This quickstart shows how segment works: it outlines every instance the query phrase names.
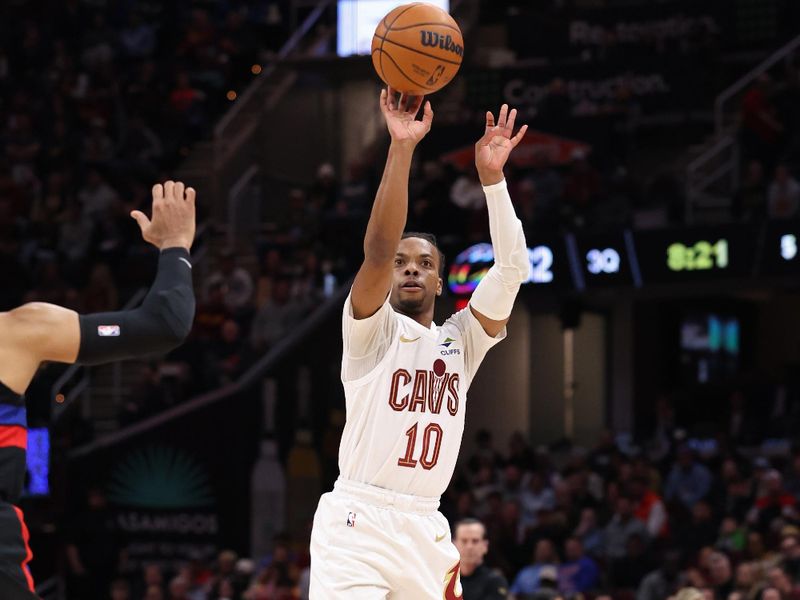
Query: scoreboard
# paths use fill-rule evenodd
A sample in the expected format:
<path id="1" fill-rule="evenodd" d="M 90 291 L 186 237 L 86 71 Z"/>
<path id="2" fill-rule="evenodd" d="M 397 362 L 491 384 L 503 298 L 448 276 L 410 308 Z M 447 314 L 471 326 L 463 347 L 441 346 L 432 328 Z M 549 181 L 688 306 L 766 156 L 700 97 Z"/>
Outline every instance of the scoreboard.
<path id="1" fill-rule="evenodd" d="M 639 231 L 625 230 L 608 233 L 569 233 L 528 238 L 531 273 L 526 285 L 556 291 L 589 291 L 619 287 L 639 288 L 657 284 L 676 284 L 800 275 L 800 221 L 772 221 L 759 225 L 734 225 Z M 494 258 L 491 244 L 483 243 L 468 248 L 458 255 L 450 268 L 448 282 L 450 290 L 457 295 L 470 295 L 492 263 Z"/>

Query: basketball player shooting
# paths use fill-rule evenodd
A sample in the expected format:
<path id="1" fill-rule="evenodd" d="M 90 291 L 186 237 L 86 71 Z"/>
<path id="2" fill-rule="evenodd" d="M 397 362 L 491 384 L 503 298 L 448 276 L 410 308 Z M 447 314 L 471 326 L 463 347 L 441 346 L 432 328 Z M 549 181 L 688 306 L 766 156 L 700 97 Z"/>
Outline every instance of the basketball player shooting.
<path id="1" fill-rule="evenodd" d="M 443 257 L 432 234 L 404 232 L 408 207 L 408 179 L 414 149 L 430 130 L 433 114 L 429 101 L 424 104 L 422 120 L 415 120 L 424 98 L 399 97 L 390 88 L 381 92 L 380 106 L 391 137 L 388 158 L 365 235 L 364 259 L 343 309 L 343 346 L 342 377 L 346 399 L 347 418 L 339 453 L 340 476 L 332 492 L 321 497 L 314 521 L 311 542 L 311 599 L 453 600 L 461 597 L 458 566 L 459 554 L 451 540 L 448 522 L 438 510 L 440 496 L 448 486 L 454 470 L 463 434 L 467 391 L 486 352 L 505 337 L 505 328 L 521 283 L 528 278 L 530 268 L 524 234 L 507 191 L 503 168 L 510 154 L 526 133 L 526 125 L 513 135 L 516 112 L 503 105 L 496 120 L 487 112 L 485 133 L 476 144 L 476 166 L 486 197 L 495 262 L 473 294 L 468 307 L 450 317 L 441 327 L 433 323 L 435 298 L 442 293 Z"/>
<path id="2" fill-rule="evenodd" d="M 150 290 L 140 306 L 133 310 L 82 315 L 62 307 L 44 303 L 30 303 L 0 314 L 0 597 L 4 600 L 35 600 L 34 583 L 27 565 L 33 556 L 28 545 L 28 532 L 22 512 L 15 504 L 22 494 L 26 470 L 27 426 L 24 393 L 43 361 L 92 365 L 166 352 L 181 344 L 190 331 L 195 307 L 189 251 L 195 235 L 195 191 L 179 182 L 168 181 L 163 185 L 155 185 L 152 191 L 152 220 L 138 210 L 131 214 L 140 227 L 145 240 L 160 249 L 157 274 Z"/>

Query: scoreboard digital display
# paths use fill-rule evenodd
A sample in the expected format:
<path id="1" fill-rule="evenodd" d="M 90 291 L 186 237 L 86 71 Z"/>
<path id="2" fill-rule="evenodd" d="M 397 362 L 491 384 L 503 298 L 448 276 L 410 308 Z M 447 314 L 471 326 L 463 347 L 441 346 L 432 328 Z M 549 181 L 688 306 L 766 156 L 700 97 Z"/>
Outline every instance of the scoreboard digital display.
<path id="1" fill-rule="evenodd" d="M 766 224 L 761 249 L 761 261 L 763 274 L 770 276 L 800 275 L 800 222 L 788 221 L 777 221 Z"/>
<path id="2" fill-rule="evenodd" d="M 640 232 L 634 234 L 637 256 L 641 266 L 643 284 L 693 282 L 750 277 L 753 271 L 756 242 L 746 227 L 731 226 L 724 228 L 701 228 Z"/>
<path id="3" fill-rule="evenodd" d="M 587 292 L 614 287 L 643 288 L 654 285 L 746 280 L 761 277 L 788 277 L 800 275 L 800 221 L 783 220 L 759 225 L 737 224 L 713 227 L 696 227 L 676 229 L 633 231 L 628 229 L 606 233 L 583 232 L 544 236 L 533 236 L 527 240 L 531 272 L 527 284 L 542 290 Z M 473 245 L 458 255 L 449 272 L 448 285 L 453 293 L 463 296 L 470 295 L 494 261 L 491 243 Z"/>
<path id="4" fill-rule="evenodd" d="M 525 282 L 535 286 L 557 290 L 573 289 L 574 283 L 570 271 L 570 265 L 563 236 L 536 236 L 528 240 L 529 247 L 528 251 L 531 268 L 530 278 Z"/>
<path id="5" fill-rule="evenodd" d="M 638 264 L 630 259 L 636 255 L 631 250 L 633 241 L 628 232 L 616 233 L 583 235 L 575 238 L 576 258 L 579 263 L 581 275 L 586 288 L 599 288 L 623 285 L 632 285 L 640 288 L 641 280 Z"/>
<path id="6" fill-rule="evenodd" d="M 530 265 L 530 276 L 524 283 L 537 287 L 569 289 L 573 286 L 563 240 L 556 238 L 552 240 L 537 240 L 532 246 L 529 241 L 528 254 Z M 474 245 L 459 253 L 451 265 L 447 275 L 447 284 L 450 291 L 457 295 L 467 296 L 472 294 L 493 263 L 494 257 L 492 245 L 487 242 Z"/>

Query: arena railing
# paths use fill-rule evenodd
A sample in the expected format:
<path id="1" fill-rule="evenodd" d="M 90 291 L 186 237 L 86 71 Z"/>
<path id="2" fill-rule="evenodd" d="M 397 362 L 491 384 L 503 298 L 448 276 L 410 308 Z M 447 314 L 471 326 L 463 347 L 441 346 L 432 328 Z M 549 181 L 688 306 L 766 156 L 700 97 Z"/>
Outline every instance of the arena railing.
<path id="1" fill-rule="evenodd" d="M 717 96 L 714 106 L 714 114 L 715 130 L 717 135 L 723 134 L 727 128 L 735 122 L 736 111 L 731 109 L 730 104 L 760 76 L 766 73 L 780 61 L 789 57 L 800 48 L 800 34 L 740 78 Z"/>
<path id="2" fill-rule="evenodd" d="M 300 43 L 318 22 L 333 0 L 320 0 L 302 23 L 291 35 L 280 50 L 220 120 L 214 129 L 213 136 L 213 147 L 215 176 L 251 137 L 259 126 L 259 117 L 264 107 L 263 98 L 269 84 L 274 83 L 273 77 L 281 62 L 296 50 Z M 284 86 L 289 87 L 294 81 L 292 80 Z M 218 185 L 214 185 L 215 193 L 219 189 Z"/>
<path id="3" fill-rule="evenodd" d="M 777 50 L 718 95 L 714 103 L 714 115 L 715 131 L 713 137 L 708 140 L 705 150 L 687 165 L 685 172 L 686 218 L 687 222 L 692 223 L 700 210 L 727 211 L 733 195 L 738 188 L 740 175 L 740 151 L 736 128 L 738 121 L 739 111 L 734 109 L 734 101 L 740 100 L 742 93 L 760 76 L 766 73 L 781 61 L 787 59 L 800 49 L 800 34 Z"/>

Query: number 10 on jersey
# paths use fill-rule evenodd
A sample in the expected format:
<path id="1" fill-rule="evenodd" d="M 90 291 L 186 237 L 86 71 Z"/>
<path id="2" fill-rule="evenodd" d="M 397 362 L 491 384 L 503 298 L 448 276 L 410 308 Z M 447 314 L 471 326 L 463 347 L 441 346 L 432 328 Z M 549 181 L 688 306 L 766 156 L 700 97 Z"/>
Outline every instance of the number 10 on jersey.
<path id="1" fill-rule="evenodd" d="M 441 426 L 436 423 L 431 423 L 424 429 L 422 439 L 422 447 L 418 459 L 414 458 L 418 433 L 419 423 L 415 423 L 412 427 L 408 429 L 405 433 L 408 439 L 406 451 L 404 456 L 398 459 L 397 464 L 402 467 L 415 468 L 418 462 L 426 471 L 432 469 L 438 461 L 442 441 L 443 433 Z"/>

